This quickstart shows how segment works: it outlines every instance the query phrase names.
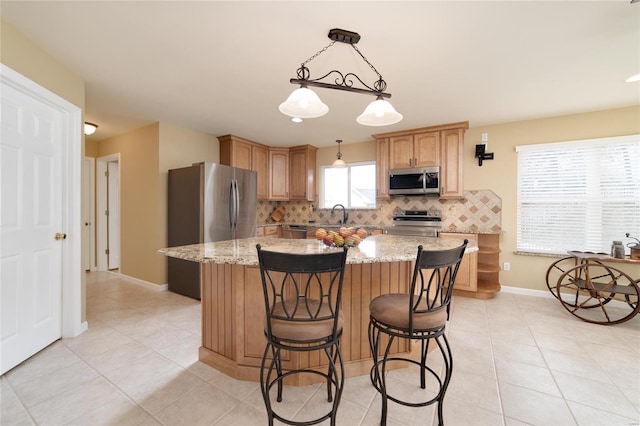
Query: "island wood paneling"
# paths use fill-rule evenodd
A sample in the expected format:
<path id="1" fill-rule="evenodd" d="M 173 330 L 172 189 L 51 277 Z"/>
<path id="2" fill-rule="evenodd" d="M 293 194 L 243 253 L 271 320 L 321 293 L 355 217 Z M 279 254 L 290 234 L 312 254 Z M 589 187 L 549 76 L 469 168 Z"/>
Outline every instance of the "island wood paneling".
<path id="1" fill-rule="evenodd" d="M 203 324 L 200 360 L 234 377 L 245 380 L 258 380 L 260 363 L 266 343 L 263 330 L 265 309 L 260 275 L 258 266 L 229 265 L 206 263 L 202 265 L 202 308 Z M 408 291 L 412 262 L 394 262 L 346 265 L 342 303 L 345 321 L 341 345 L 347 377 L 368 374 L 372 364 L 368 338 L 369 304 L 372 299 L 382 294 Z M 309 352 L 283 353 L 283 369 L 323 367 L 327 365 L 326 356 L 320 351 Z M 392 353 L 409 353 L 412 347 L 409 341 L 401 341 L 394 344 Z"/>

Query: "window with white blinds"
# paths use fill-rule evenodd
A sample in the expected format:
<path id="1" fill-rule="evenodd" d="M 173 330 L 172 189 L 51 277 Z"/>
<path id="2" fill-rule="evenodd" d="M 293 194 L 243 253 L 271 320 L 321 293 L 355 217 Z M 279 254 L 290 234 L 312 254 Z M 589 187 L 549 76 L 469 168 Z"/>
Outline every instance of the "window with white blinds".
<path id="1" fill-rule="evenodd" d="M 625 233 L 636 236 L 640 235 L 640 135 L 588 140 L 530 145 L 516 147 L 518 162 L 517 239 L 517 250 L 524 252 L 555 254 L 565 254 L 569 250 L 609 252 L 613 240 L 627 241 Z"/>

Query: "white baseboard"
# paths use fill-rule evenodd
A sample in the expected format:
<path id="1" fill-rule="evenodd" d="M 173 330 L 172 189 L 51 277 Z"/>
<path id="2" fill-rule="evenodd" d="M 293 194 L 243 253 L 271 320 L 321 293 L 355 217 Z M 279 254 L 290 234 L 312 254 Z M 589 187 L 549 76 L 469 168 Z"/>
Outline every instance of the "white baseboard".
<path id="1" fill-rule="evenodd" d="M 80 334 L 88 330 L 88 323 L 89 322 L 85 321 L 80 325 Z"/>
<path id="2" fill-rule="evenodd" d="M 507 286 L 501 285 L 501 291 L 508 293 L 524 295 L 536 297 L 551 298 L 556 298 L 547 290 L 537 290 L 517 287 Z"/>
<path id="3" fill-rule="evenodd" d="M 123 274 L 122 273 L 109 271 L 112 274 L 116 275 L 133 283 L 157 291 L 168 291 L 168 284 L 156 284 L 143 280 Z"/>

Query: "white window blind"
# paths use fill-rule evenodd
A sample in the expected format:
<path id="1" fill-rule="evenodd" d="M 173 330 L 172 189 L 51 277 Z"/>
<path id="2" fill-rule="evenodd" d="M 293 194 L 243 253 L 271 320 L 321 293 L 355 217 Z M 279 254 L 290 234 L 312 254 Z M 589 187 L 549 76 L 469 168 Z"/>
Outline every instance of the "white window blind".
<path id="1" fill-rule="evenodd" d="M 630 241 L 625 238 L 625 232 L 635 236 L 640 235 L 640 135 L 576 141 L 520 146 L 516 147 L 518 160 L 517 251 L 556 254 L 565 254 L 569 250 L 609 252 L 612 240 Z"/>

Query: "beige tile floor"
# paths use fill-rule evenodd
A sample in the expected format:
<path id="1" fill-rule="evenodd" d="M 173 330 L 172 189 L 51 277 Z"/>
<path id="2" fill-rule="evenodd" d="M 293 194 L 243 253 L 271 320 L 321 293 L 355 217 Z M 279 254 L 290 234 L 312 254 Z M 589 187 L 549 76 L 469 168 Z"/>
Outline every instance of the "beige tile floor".
<path id="1" fill-rule="evenodd" d="M 256 425 L 266 425 L 266 416 L 257 384 L 233 379 L 199 362 L 197 356 L 200 339 L 200 307 L 197 301 L 169 292 L 155 292 L 112 273 L 89 273 L 87 277 L 87 317 L 90 329 L 81 336 L 56 342 L 0 378 L 1 425 Z M 495 299 L 484 301 L 455 297 L 448 332 L 454 355 L 454 374 L 444 405 L 445 424 L 450 425 L 638 425 L 640 421 L 640 315 L 625 324 L 608 327 L 585 323 L 569 315 L 554 299 L 500 292 Z M 380 400 L 366 376 L 347 379 L 338 419 L 340 425 L 379 425 Z M 303 419 L 316 412 L 323 403 L 323 388 L 317 385 L 299 388 L 287 388 L 280 412 Z M 434 424 L 434 407 L 416 409 L 390 404 L 389 425 Z M 409 396 L 415 391 L 406 384 L 410 369 L 393 371 L 390 383 Z"/>

